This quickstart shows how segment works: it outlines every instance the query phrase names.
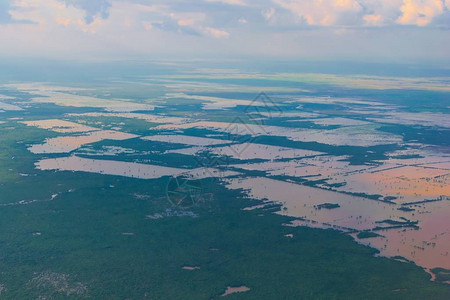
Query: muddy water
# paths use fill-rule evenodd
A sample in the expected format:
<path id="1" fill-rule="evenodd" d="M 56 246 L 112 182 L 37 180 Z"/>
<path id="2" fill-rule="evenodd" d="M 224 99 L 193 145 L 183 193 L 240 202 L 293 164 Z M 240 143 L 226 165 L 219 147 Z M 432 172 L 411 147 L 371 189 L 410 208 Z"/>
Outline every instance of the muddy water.
<path id="1" fill-rule="evenodd" d="M 263 135 L 278 136 L 285 137 L 293 141 L 312 142 L 316 142 L 325 144 L 336 145 L 369 146 L 388 144 L 396 144 L 402 142 L 402 137 L 397 135 L 377 131 L 378 125 L 349 126 L 331 130 L 307 129 L 289 128 L 277 126 L 272 126 L 249 124 L 245 124 L 238 120 L 234 123 L 216 122 L 208 122 L 204 121 L 182 124 L 166 124 L 155 127 L 156 130 L 175 130 L 193 128 L 202 128 L 222 132 L 232 133 L 242 135 L 258 136 Z"/>
<path id="2" fill-rule="evenodd" d="M 100 141 L 107 139 L 114 140 L 124 140 L 133 138 L 137 137 L 136 135 L 114 131 L 108 131 L 96 131 L 88 133 L 84 135 L 76 136 L 64 136 L 53 138 L 48 139 L 42 144 L 36 144 L 29 147 L 29 150 L 33 153 L 37 154 L 50 153 L 68 153 L 79 148 L 84 145 Z"/>
<path id="3" fill-rule="evenodd" d="M 240 173 L 230 171 L 222 172 L 216 169 L 210 168 L 200 168 L 191 170 L 153 165 L 118 161 L 108 160 L 88 159 L 75 156 L 50 159 L 43 159 L 36 163 L 36 167 L 41 170 L 77 171 L 85 172 L 120 176 L 144 179 L 153 179 L 165 176 L 174 176 L 183 175 L 199 179 L 211 177 L 225 177 L 237 175 Z"/>
<path id="4" fill-rule="evenodd" d="M 384 220 L 405 221 L 401 217 L 411 221 L 418 221 L 419 229 L 402 228 L 376 231 L 384 237 L 365 239 L 360 241 L 379 249 L 384 256 L 402 256 L 417 263 L 421 266 L 429 268 L 437 267 L 450 268 L 450 258 L 447 251 L 450 247 L 449 237 L 450 231 L 450 201 L 446 200 L 421 204 L 414 207 L 414 211 L 407 212 L 398 210 L 400 205 L 381 202 L 364 198 L 346 195 L 331 191 L 260 177 L 251 178 L 234 178 L 226 180 L 226 186 L 231 189 L 243 189 L 249 197 L 266 201 L 270 198 L 270 203 L 279 203 L 283 206 L 279 214 L 300 218 L 292 225 L 304 225 L 321 228 L 333 228 L 345 231 L 358 230 L 371 230 L 377 227 L 388 227 L 392 225 L 384 223 L 376 223 Z M 325 203 L 334 203 L 339 204 L 340 208 L 330 209 L 318 209 L 313 207 Z"/>
<path id="5" fill-rule="evenodd" d="M 250 288 L 246 287 L 248 286 L 232 287 L 228 286 L 225 292 L 221 295 L 222 297 L 227 296 L 231 294 L 238 293 L 246 292 L 250 291 Z"/>
<path id="6" fill-rule="evenodd" d="M 25 121 L 21 123 L 31 126 L 37 127 L 42 129 L 46 129 L 61 133 L 72 133 L 87 132 L 101 130 L 96 128 L 95 128 L 81 124 L 57 119 L 46 119 L 48 120 L 29 121 Z"/>

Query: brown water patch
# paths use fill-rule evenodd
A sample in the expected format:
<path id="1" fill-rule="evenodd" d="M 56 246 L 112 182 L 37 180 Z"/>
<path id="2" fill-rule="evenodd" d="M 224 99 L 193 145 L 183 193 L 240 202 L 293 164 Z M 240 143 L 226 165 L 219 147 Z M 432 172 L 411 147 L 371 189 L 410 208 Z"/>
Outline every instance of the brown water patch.
<path id="1" fill-rule="evenodd" d="M 259 136 L 263 135 L 272 136 L 278 136 L 285 137 L 294 141 L 311 142 L 315 142 L 334 145 L 370 146 L 387 144 L 402 143 L 403 140 L 401 136 L 383 132 L 376 130 L 380 125 L 372 125 L 352 126 L 329 130 L 309 129 L 286 127 L 249 124 L 244 124 L 240 122 L 232 123 L 199 121 L 190 123 L 178 124 L 166 124 L 155 127 L 154 130 L 174 130 L 194 128 L 199 128 L 222 132 L 244 135 Z"/>
<path id="2" fill-rule="evenodd" d="M 165 176 L 173 176 L 184 175 L 198 179 L 223 176 L 224 177 L 237 175 L 240 173 L 229 171 L 222 172 L 219 170 L 211 168 L 185 169 L 146 164 L 119 161 L 107 160 L 90 159 L 73 156 L 68 157 L 49 159 L 43 159 L 36 163 L 36 167 L 41 170 L 77 171 L 102 174 L 144 179 L 153 179 Z"/>
<path id="3" fill-rule="evenodd" d="M 74 136 L 64 136 L 53 138 L 47 139 L 44 144 L 36 144 L 29 147 L 29 150 L 33 153 L 37 154 L 52 153 L 68 153 L 79 148 L 84 145 L 101 141 L 106 139 L 113 140 L 124 140 L 133 138 L 137 137 L 136 135 L 114 131 L 94 131 L 84 135 Z"/>
<path id="4" fill-rule="evenodd" d="M 346 182 L 344 186 L 335 189 L 341 191 L 357 193 L 378 194 L 385 196 L 392 196 L 397 197 L 396 202 L 401 203 L 407 203 L 439 198 L 441 195 L 450 196 L 450 174 L 449 170 L 433 168 L 427 168 L 419 166 L 395 166 L 397 167 L 378 171 L 372 170 L 365 172 L 351 174 L 331 179 L 327 182 L 331 183 Z"/>
<path id="5" fill-rule="evenodd" d="M 97 131 L 101 129 L 91 127 L 77 123 L 56 119 L 49 119 L 45 120 L 29 121 L 20 122 L 28 126 L 32 126 L 37 127 L 42 129 L 46 129 L 61 133 L 73 133 L 84 132 Z"/>
<path id="6" fill-rule="evenodd" d="M 250 291 L 250 288 L 246 287 L 248 286 L 244 286 L 234 287 L 228 286 L 225 292 L 221 295 L 222 297 L 227 296 L 231 294 L 238 293 L 246 292 Z"/>
<path id="7" fill-rule="evenodd" d="M 358 242 L 380 249 L 381 255 L 392 257 L 397 256 L 403 256 L 421 266 L 432 268 L 437 267 L 450 268 L 450 209 L 450 200 L 433 201 L 410 206 L 415 210 L 409 211 L 397 210 L 402 206 L 398 204 L 392 204 L 360 197 L 351 196 L 331 191 L 260 177 L 253 178 L 233 178 L 225 180 L 227 187 L 231 189 L 243 189 L 249 198 L 262 200 L 263 204 L 278 203 L 282 204 L 282 209 L 276 213 L 299 218 L 290 225 L 323 228 L 331 228 L 347 232 L 373 230 L 381 236 L 358 240 Z M 322 203 L 335 203 L 341 206 L 335 209 L 316 209 L 317 205 Z M 352 235 L 356 238 L 356 232 Z"/>

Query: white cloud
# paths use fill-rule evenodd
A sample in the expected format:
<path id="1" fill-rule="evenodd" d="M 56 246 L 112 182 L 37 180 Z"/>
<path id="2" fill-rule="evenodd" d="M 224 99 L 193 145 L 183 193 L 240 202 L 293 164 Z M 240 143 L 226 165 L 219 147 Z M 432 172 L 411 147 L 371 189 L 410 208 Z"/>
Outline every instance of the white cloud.
<path id="1" fill-rule="evenodd" d="M 363 20 L 364 20 L 366 25 L 371 26 L 381 26 L 383 21 L 383 16 L 379 14 L 369 14 L 363 16 Z"/>
<path id="2" fill-rule="evenodd" d="M 274 0 L 274 2 L 283 8 L 289 10 L 309 25 L 315 25 L 328 26 L 338 24 L 343 24 L 348 23 L 349 20 L 353 19 L 353 15 L 357 15 L 363 11 L 363 7 L 355 0 L 278 0 Z"/>
<path id="3" fill-rule="evenodd" d="M 274 16 L 276 11 L 275 10 L 274 8 L 268 8 L 270 9 L 265 9 L 261 11 L 262 16 L 267 20 L 270 21 L 273 17 Z"/>
<path id="4" fill-rule="evenodd" d="M 404 25 L 410 25 L 425 26 L 432 22 L 435 17 L 444 13 L 445 9 L 445 3 L 441 0 L 403 0 L 403 4 L 400 9 L 403 14 L 397 19 L 397 23 Z M 447 0 L 446 3 L 450 1 Z"/>
<path id="5" fill-rule="evenodd" d="M 273 0 L 272 2 L 289 11 L 309 25 L 324 26 L 342 25 L 353 26 L 370 25 L 368 26 L 396 25 L 394 24 L 405 25 L 425 26 L 430 24 L 438 17 L 447 13 L 450 7 L 450 0 L 345 0 Z"/>
<path id="6" fill-rule="evenodd" d="M 450 58 L 450 45 L 442 42 L 449 39 L 450 14 L 449 9 L 450 0 L 276 0 L 236 1 L 160 0 L 145 1 L 141 0 L 99 0 L 102 4 L 90 6 L 87 0 L 14 0 L 0 7 L 8 9 L 0 15 L 0 54 L 23 53 L 29 54 L 44 53 L 50 55 L 59 54 L 63 56 L 88 53 L 101 56 L 105 53 L 124 54 L 171 54 L 180 55 L 189 53 L 195 55 L 222 53 L 226 55 L 286 55 L 311 57 L 339 55 L 346 56 L 378 55 L 403 57 L 407 55 L 429 58 L 436 56 Z M 311 26 L 310 30 L 303 30 Z"/>
<path id="7" fill-rule="evenodd" d="M 227 38 L 229 37 L 229 33 L 226 31 L 214 28 L 207 27 L 203 29 L 203 30 L 205 34 L 213 37 L 218 39 L 223 38 Z"/>
<path id="8" fill-rule="evenodd" d="M 219 2 L 227 4 L 234 5 L 244 6 L 247 4 L 244 1 L 240 0 L 204 0 L 207 2 Z"/>

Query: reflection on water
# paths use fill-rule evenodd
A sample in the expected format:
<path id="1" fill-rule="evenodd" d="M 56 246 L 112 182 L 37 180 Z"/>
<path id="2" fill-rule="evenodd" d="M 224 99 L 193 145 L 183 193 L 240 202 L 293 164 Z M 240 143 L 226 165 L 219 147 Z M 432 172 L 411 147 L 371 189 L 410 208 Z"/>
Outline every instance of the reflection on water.
<path id="1" fill-rule="evenodd" d="M 142 120 L 160 125 L 149 129 L 157 135 L 142 136 L 142 140 L 185 145 L 182 149 L 169 150 L 164 153 L 176 153 L 197 156 L 206 151 L 218 156 L 228 156 L 242 161 L 231 166 L 240 171 L 262 171 L 268 176 L 276 176 L 284 181 L 261 177 L 244 177 L 239 173 L 221 169 L 223 165 L 212 168 L 199 168 L 191 170 L 154 165 L 119 161 L 91 159 L 74 156 L 42 160 L 36 163 L 36 167 L 42 170 L 77 171 L 145 179 L 152 179 L 167 176 L 185 176 L 197 178 L 221 177 L 229 189 L 243 190 L 249 197 L 262 200 L 262 204 L 247 208 L 265 210 L 269 204 L 281 203 L 280 214 L 296 218 L 289 226 L 308 226 L 322 228 L 332 228 L 346 232 L 362 243 L 379 249 L 382 255 L 404 257 L 426 268 L 441 267 L 450 268 L 450 200 L 450 156 L 447 149 L 434 148 L 416 143 L 404 143 L 402 136 L 377 130 L 385 123 L 449 127 L 446 115 L 430 113 L 423 114 L 396 112 L 394 106 L 354 99 L 313 97 L 302 97 L 289 100 L 296 106 L 305 103 L 339 103 L 348 107 L 348 112 L 362 117 L 328 115 L 325 111 L 310 112 L 286 112 L 280 117 L 292 119 L 286 121 L 305 121 L 324 126 L 333 126 L 333 129 L 301 128 L 196 120 L 193 113 L 189 118 L 154 114 L 132 113 L 136 108 L 153 108 L 146 104 L 130 103 L 125 101 L 107 100 L 99 104 L 99 99 L 69 94 L 73 91 L 36 86 L 37 94 L 48 97 L 33 98 L 33 102 L 51 102 L 61 105 L 102 107 L 111 112 L 72 114 L 78 118 L 101 118 L 110 117 Z M 103 130 L 64 120 L 51 119 L 47 120 L 22 122 L 28 125 L 70 135 L 47 139 L 43 144 L 32 145 L 28 148 L 34 153 L 69 153 L 85 145 L 106 139 L 123 140 L 139 137 L 132 134 L 109 130 Z M 341 146 L 369 146 L 395 144 L 402 149 L 387 153 L 388 159 L 383 161 L 372 161 L 362 165 L 352 165 L 349 161 L 352 157 L 344 155 L 333 155 L 333 150 L 322 152 L 253 143 L 253 139 L 237 141 L 220 139 L 223 133 L 246 136 L 279 136 L 294 141 L 310 142 Z M 166 96 L 194 99 L 205 102 L 203 109 L 225 107 L 229 108 L 250 103 L 206 96 L 189 96 L 183 94 Z M 132 149 L 111 146 L 100 149 L 84 149 L 84 153 L 98 155 L 141 154 Z M 192 128 L 208 129 L 215 133 L 202 137 L 179 134 L 182 130 Z M 223 296 L 238 292 L 247 292 L 249 287 L 228 287 Z M 314 182 L 315 187 L 288 182 L 292 177 Z M 379 195 L 385 202 L 367 199 L 371 195 Z M 157 214 L 146 217 L 154 219 L 166 216 Z M 185 270 L 193 270 L 198 267 L 184 266 Z M 270 118 L 262 112 L 258 118 Z M 379 236 L 370 236 L 367 232 L 375 232 Z M 126 128 L 126 123 L 120 122 L 120 128 Z M 255 159 L 259 159 L 258 163 L 248 163 Z M 368 119 L 361 114 L 372 114 Z M 293 234 L 286 234 L 285 238 L 291 238 Z M 364 239 L 360 232 L 366 232 Z"/>
<path id="2" fill-rule="evenodd" d="M 360 165 L 350 165 L 349 162 L 343 160 L 349 158 L 346 156 L 336 156 L 322 155 L 318 152 L 310 151 L 310 153 L 304 153 L 309 155 L 304 155 L 307 156 L 319 155 L 315 157 L 308 157 L 302 158 L 302 154 L 295 159 L 287 161 L 272 161 L 250 164 L 244 164 L 234 165 L 234 167 L 241 168 L 245 170 L 255 170 L 267 172 L 267 174 L 274 175 L 278 175 L 298 177 L 314 177 L 315 180 L 321 179 L 325 179 L 344 174 L 370 169 L 372 166 Z"/>
<path id="3" fill-rule="evenodd" d="M 21 107 L 14 105 L 2 102 L 0 102 L 0 112 L 1 110 L 8 111 L 19 111 L 24 110 Z"/>
<path id="4" fill-rule="evenodd" d="M 84 90 L 82 89 L 59 87 L 54 87 L 37 83 L 29 83 L 25 84 L 12 84 L 4 85 L 23 91 L 27 91 L 39 96 L 32 98 L 32 102 L 39 103 L 52 103 L 60 106 L 83 107 L 89 107 L 102 108 L 108 111 L 119 112 L 144 111 L 149 110 L 153 110 L 155 106 L 144 103 L 138 103 L 122 99 L 105 99 L 75 94 L 78 92 Z"/>
<path id="5" fill-rule="evenodd" d="M 46 129 L 61 133 L 72 133 L 85 132 L 96 131 L 100 129 L 87 126 L 82 124 L 56 119 L 48 119 L 46 120 L 31 121 L 27 121 L 21 122 L 28 126 L 32 126 L 37 127 L 42 129 Z"/>
<path id="6" fill-rule="evenodd" d="M 257 159 L 274 160 L 279 159 L 294 158 L 298 158 L 318 155 L 323 154 L 319 152 L 306 150 L 297 149 L 275 146 L 266 145 L 251 143 L 243 143 L 241 144 L 237 144 L 221 147 L 210 148 L 210 151 L 215 154 L 225 156 L 230 156 L 234 158 L 242 160 Z"/>
<path id="7" fill-rule="evenodd" d="M 397 166 L 386 170 L 365 172 L 357 173 L 341 177 L 331 179 L 328 183 L 345 182 L 345 186 L 337 188 L 337 190 L 349 192 L 364 192 L 370 194 L 380 194 L 384 196 L 394 196 L 397 203 L 404 203 L 417 202 L 426 199 L 435 199 L 443 195 L 450 195 L 450 171 L 448 170 L 417 166 Z"/>
<path id="8" fill-rule="evenodd" d="M 166 124 L 164 123 L 178 124 L 185 123 L 187 120 L 184 118 L 174 117 L 170 117 L 162 115 L 147 114 L 139 113 L 135 113 L 122 112 L 118 113 L 91 113 L 73 114 L 69 114 L 69 116 L 86 117 L 110 117 L 130 119 L 135 119 L 142 120 L 153 123 L 157 123 Z"/>
<path id="9" fill-rule="evenodd" d="M 21 122 L 27 125 L 49 130 L 60 133 L 78 133 L 78 135 L 64 136 L 46 139 L 45 143 L 32 145 L 28 148 L 31 152 L 36 154 L 51 153 L 68 153 L 79 148 L 84 145 L 101 141 L 106 139 L 113 140 L 124 140 L 138 137 L 137 135 L 110 130 L 103 130 L 77 123 L 56 119 L 46 119 L 48 120 L 28 121 Z"/>
<path id="10" fill-rule="evenodd" d="M 203 104 L 202 108 L 206 110 L 211 109 L 221 109 L 232 108 L 238 106 L 238 105 L 245 106 L 251 105 L 254 101 L 236 99 L 224 98 L 207 96 L 195 95 L 189 95 L 182 93 L 170 93 L 165 95 L 167 99 L 174 99 L 178 98 L 187 99 L 198 100 L 206 103 Z"/>
<path id="11" fill-rule="evenodd" d="M 423 112 L 419 113 L 399 112 L 391 112 L 382 115 L 378 118 L 372 118 L 370 119 L 382 123 L 387 123 L 409 125 L 418 125 L 438 127 L 450 128 L 450 120 L 448 114 L 438 113 Z"/>
<path id="12" fill-rule="evenodd" d="M 79 148 L 84 145 L 100 141 L 107 139 L 112 140 L 124 140 L 134 138 L 138 136 L 136 135 L 114 131 L 95 131 L 84 135 L 76 136 L 64 136 L 53 138 L 48 139 L 42 144 L 36 144 L 29 147 L 29 150 L 33 153 L 37 154 L 50 153 L 68 153 Z"/>
<path id="13" fill-rule="evenodd" d="M 370 146 L 401 143 L 403 137 L 396 135 L 376 130 L 380 125 L 373 124 L 365 125 L 344 127 L 331 130 L 308 129 L 300 128 L 289 128 L 277 126 L 258 125 L 238 123 L 214 122 L 199 121 L 190 123 L 180 124 L 166 124 L 155 127 L 156 130 L 171 130 L 195 128 L 207 129 L 222 132 L 244 135 L 261 136 L 261 135 L 285 137 L 293 141 L 310 142 L 316 142 L 325 144 L 342 146 L 346 145 L 355 146 L 361 146 L 365 147 Z"/>
<path id="14" fill-rule="evenodd" d="M 41 170 L 77 171 L 120 176 L 144 179 L 153 179 L 168 176 L 175 176 L 184 175 L 199 179 L 211 177 L 225 177 L 237 175 L 240 173 L 228 171 L 224 172 L 211 168 L 200 168 L 191 170 L 154 165 L 118 161 L 106 160 L 88 159 L 75 156 L 68 157 L 49 159 L 43 159 L 36 163 L 36 167 Z"/>
<path id="15" fill-rule="evenodd" d="M 221 295 L 222 297 L 227 296 L 231 294 L 238 293 L 246 292 L 250 291 L 250 288 L 246 287 L 248 286 L 244 286 L 234 287 L 228 286 L 225 292 Z"/>
<path id="16" fill-rule="evenodd" d="M 383 236 L 361 240 L 364 244 L 370 244 L 380 250 L 382 255 L 391 256 L 402 256 L 414 261 L 421 266 L 430 268 L 437 267 L 450 268 L 450 257 L 448 252 L 450 248 L 450 201 L 446 200 L 415 205 L 413 211 L 406 211 L 398 210 L 399 205 L 357 197 L 311 187 L 260 177 L 251 178 L 236 178 L 226 179 L 226 186 L 231 189 L 243 189 L 250 198 L 260 199 L 268 204 L 273 202 L 282 204 L 282 209 L 277 213 L 298 218 L 292 224 L 323 228 L 332 228 L 351 233 L 355 231 L 374 231 Z M 340 208 L 330 209 L 318 209 L 316 206 L 325 203 L 334 203 L 339 204 Z"/>

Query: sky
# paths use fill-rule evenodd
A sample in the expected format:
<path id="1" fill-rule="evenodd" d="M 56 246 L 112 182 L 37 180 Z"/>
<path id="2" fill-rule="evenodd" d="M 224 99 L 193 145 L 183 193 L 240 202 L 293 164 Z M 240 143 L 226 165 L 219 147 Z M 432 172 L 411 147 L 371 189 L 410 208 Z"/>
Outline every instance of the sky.
<path id="1" fill-rule="evenodd" d="M 42 57 L 66 59 L 90 58 L 95 59 L 114 59 L 127 57 L 200 59 L 209 58 L 245 58 L 336 60 L 385 61 L 419 61 L 450 62 L 450 0 L 128 0 L 0 0 L 0 57 Z"/>

